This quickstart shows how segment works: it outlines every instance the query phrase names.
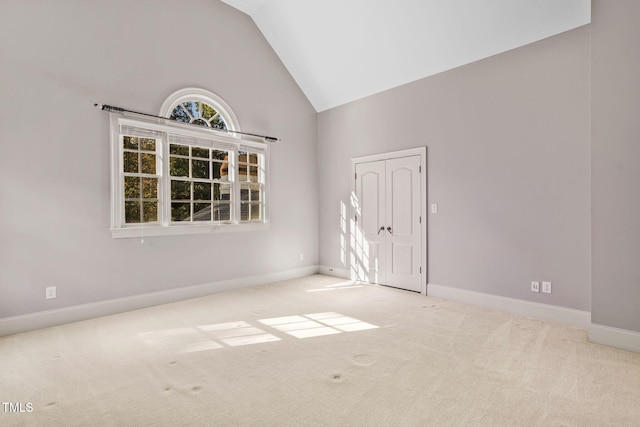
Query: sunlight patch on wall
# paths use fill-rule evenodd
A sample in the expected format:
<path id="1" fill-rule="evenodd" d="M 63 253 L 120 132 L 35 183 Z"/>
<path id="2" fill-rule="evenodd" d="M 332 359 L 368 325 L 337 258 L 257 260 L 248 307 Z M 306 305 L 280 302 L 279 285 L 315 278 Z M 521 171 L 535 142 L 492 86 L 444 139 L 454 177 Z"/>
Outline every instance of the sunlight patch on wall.
<path id="1" fill-rule="evenodd" d="M 341 232 L 340 237 L 341 243 L 340 252 L 340 256 L 341 264 L 343 267 L 347 265 L 346 255 L 347 253 L 346 245 L 347 227 L 347 209 L 345 204 L 341 199 L 340 204 L 340 226 Z"/>
<path id="2" fill-rule="evenodd" d="M 355 193 L 351 192 L 351 205 L 355 216 L 350 219 L 350 246 L 351 250 L 350 255 L 350 278 L 353 280 L 375 283 L 379 283 L 378 276 L 379 268 L 377 254 L 376 252 L 372 258 L 369 241 L 367 240 L 361 225 L 354 217 L 362 218 L 362 213 L 360 203 Z"/>

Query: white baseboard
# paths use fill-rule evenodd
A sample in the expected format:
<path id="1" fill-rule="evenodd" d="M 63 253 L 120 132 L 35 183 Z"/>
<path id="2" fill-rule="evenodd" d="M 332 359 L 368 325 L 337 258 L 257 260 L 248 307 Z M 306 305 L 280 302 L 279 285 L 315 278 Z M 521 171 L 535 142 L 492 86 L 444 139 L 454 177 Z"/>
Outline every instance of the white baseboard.
<path id="1" fill-rule="evenodd" d="M 560 323 L 570 324 L 581 328 L 588 329 L 591 324 L 591 313 L 586 311 L 579 310 L 527 301 L 471 291 L 434 284 L 427 284 L 427 296 L 436 297 L 509 312 L 520 315 L 527 316 Z"/>
<path id="2" fill-rule="evenodd" d="M 332 267 L 330 266 L 320 265 L 318 273 L 325 275 L 346 279 L 350 279 L 350 272 L 348 269 Z"/>
<path id="3" fill-rule="evenodd" d="M 318 273 L 318 264 L 307 267 L 262 275 L 253 276 L 151 293 L 52 310 L 4 318 L 0 318 L 0 336 L 4 336 L 105 316 L 149 307 L 213 294 L 232 290 L 302 277 Z"/>
<path id="4" fill-rule="evenodd" d="M 589 340 L 594 343 L 615 347 L 621 349 L 640 353 L 640 333 L 632 331 L 605 326 L 591 323 L 589 330 Z"/>

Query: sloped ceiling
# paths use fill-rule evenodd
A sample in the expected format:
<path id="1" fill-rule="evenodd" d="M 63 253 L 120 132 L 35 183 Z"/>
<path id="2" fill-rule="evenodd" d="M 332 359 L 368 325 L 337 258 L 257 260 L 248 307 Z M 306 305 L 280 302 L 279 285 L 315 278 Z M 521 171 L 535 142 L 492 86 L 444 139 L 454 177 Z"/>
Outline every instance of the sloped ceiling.
<path id="1" fill-rule="evenodd" d="M 591 18 L 590 0 L 283 0 L 221 0 L 248 14 L 254 21 L 317 111 L 322 111 L 413 81 L 540 40 L 589 23 Z"/>

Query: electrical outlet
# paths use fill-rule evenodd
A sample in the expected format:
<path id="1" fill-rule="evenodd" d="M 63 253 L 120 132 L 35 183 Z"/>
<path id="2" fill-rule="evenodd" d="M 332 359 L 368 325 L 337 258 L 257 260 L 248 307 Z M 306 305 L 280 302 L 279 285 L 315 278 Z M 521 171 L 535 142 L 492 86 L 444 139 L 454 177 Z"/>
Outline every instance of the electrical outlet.
<path id="1" fill-rule="evenodd" d="M 301 253 L 300 252 L 299 259 L 301 261 L 305 260 L 304 259 L 304 255 Z"/>
<path id="2" fill-rule="evenodd" d="M 48 299 L 55 299 L 57 294 L 56 286 L 50 286 L 52 287 L 47 287 L 46 290 L 45 298 Z"/>
<path id="3" fill-rule="evenodd" d="M 438 213 L 438 205 L 436 204 L 432 204 L 431 207 L 431 213 L 435 214 Z"/>
<path id="4" fill-rule="evenodd" d="M 548 294 L 552 293 L 552 286 L 551 282 L 545 281 L 543 281 L 542 284 L 542 292 L 544 293 L 548 293 Z"/>
<path id="5" fill-rule="evenodd" d="M 531 281 L 531 291 L 534 292 L 540 292 L 540 283 L 537 281 Z"/>

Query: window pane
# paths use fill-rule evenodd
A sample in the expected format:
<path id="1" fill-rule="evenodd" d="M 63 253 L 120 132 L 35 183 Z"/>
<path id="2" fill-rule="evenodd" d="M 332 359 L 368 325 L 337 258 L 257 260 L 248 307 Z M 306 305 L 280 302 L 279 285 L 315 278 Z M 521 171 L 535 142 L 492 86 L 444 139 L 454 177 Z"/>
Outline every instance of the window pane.
<path id="1" fill-rule="evenodd" d="M 187 181 L 181 181 L 171 180 L 171 200 L 191 200 L 191 183 Z"/>
<path id="2" fill-rule="evenodd" d="M 247 185 L 241 185 L 240 196 L 240 200 L 244 201 L 248 201 L 250 200 L 249 195 L 249 189 Z"/>
<path id="3" fill-rule="evenodd" d="M 209 171 L 209 166 L 210 162 L 208 161 L 196 160 L 192 160 L 192 177 L 194 178 L 209 179 L 210 176 Z"/>
<path id="4" fill-rule="evenodd" d="M 158 203 L 156 202 L 150 202 L 144 201 L 143 204 L 144 222 L 157 222 L 158 207 Z"/>
<path id="5" fill-rule="evenodd" d="M 192 147 L 192 155 L 193 157 L 204 158 L 208 159 L 210 155 L 210 150 L 206 148 L 194 147 Z"/>
<path id="6" fill-rule="evenodd" d="M 171 157 L 170 160 L 170 175 L 173 176 L 189 177 L 189 160 L 181 158 Z"/>
<path id="7" fill-rule="evenodd" d="M 170 154 L 182 155 L 187 156 L 189 155 L 189 148 L 190 147 L 181 145 L 175 144 L 170 144 Z"/>
<path id="8" fill-rule="evenodd" d="M 199 203 L 194 203 L 194 210 L 193 221 L 211 221 L 211 204 Z"/>
<path id="9" fill-rule="evenodd" d="M 226 130 L 227 126 L 223 119 L 219 116 L 217 117 L 216 117 L 210 121 L 210 126 L 213 128 L 222 130 Z"/>
<path id="10" fill-rule="evenodd" d="M 256 184 L 251 184 L 249 185 L 250 193 L 250 200 L 253 201 L 261 201 L 261 192 L 260 185 Z"/>
<path id="11" fill-rule="evenodd" d="M 136 201 L 125 201 L 125 223 L 137 223 L 141 222 L 141 203 Z"/>
<path id="12" fill-rule="evenodd" d="M 191 115 L 193 118 L 199 117 L 199 112 L 195 102 L 191 101 L 187 101 L 182 104 L 183 108 L 188 111 Z"/>
<path id="13" fill-rule="evenodd" d="M 171 217 L 172 221 L 190 221 L 190 203 L 171 203 Z"/>
<path id="14" fill-rule="evenodd" d="M 138 138 L 136 137 L 125 136 L 123 139 L 125 149 L 130 149 L 137 150 L 138 148 Z"/>
<path id="15" fill-rule="evenodd" d="M 221 171 L 222 163 L 220 162 L 212 162 L 213 172 L 213 179 L 221 179 L 222 177 Z M 225 178 L 227 177 L 226 175 Z"/>
<path id="16" fill-rule="evenodd" d="M 260 220 L 261 218 L 261 204 L 257 203 L 251 203 L 250 206 L 250 219 L 253 220 Z"/>
<path id="17" fill-rule="evenodd" d="M 197 102 L 196 104 L 201 111 L 201 115 L 204 119 L 208 120 L 215 116 L 217 114 L 216 110 L 212 108 L 212 107 L 205 103 Z"/>
<path id="18" fill-rule="evenodd" d="M 249 204 L 245 203 L 242 203 L 241 206 L 241 215 L 240 220 L 243 221 L 248 221 L 250 212 Z"/>
<path id="19" fill-rule="evenodd" d="M 143 194 L 143 198 L 148 199 L 154 199 L 158 198 L 158 178 L 143 178 L 142 181 Z M 146 212 L 145 215 L 146 217 Z"/>
<path id="20" fill-rule="evenodd" d="M 153 139 L 146 138 L 142 138 L 140 139 L 141 149 L 143 150 L 150 151 L 154 151 L 155 153 L 156 147 L 156 141 Z"/>
<path id="21" fill-rule="evenodd" d="M 123 154 L 124 172 L 135 173 L 139 173 L 139 154 L 136 152 L 129 152 L 125 151 Z"/>
<path id="22" fill-rule="evenodd" d="M 213 200 L 230 200 L 231 186 L 230 184 L 224 184 L 214 183 L 214 189 Z"/>
<path id="23" fill-rule="evenodd" d="M 192 123 L 193 124 L 205 127 L 209 127 L 209 126 L 208 122 L 202 119 L 198 118 L 199 119 L 195 119 Z"/>
<path id="24" fill-rule="evenodd" d="M 240 163 L 238 169 L 238 180 L 241 181 L 248 181 L 248 177 L 247 173 L 248 169 L 248 165 Z"/>
<path id="25" fill-rule="evenodd" d="M 173 120 L 181 122 L 188 123 L 190 122 L 190 118 L 186 112 L 181 106 L 177 106 L 173 111 L 170 117 Z"/>
<path id="26" fill-rule="evenodd" d="M 125 198 L 140 198 L 140 178 L 138 177 L 124 176 L 124 182 Z"/>
<path id="27" fill-rule="evenodd" d="M 194 197 L 193 195 L 194 200 L 205 200 L 209 201 L 213 199 L 211 197 L 212 191 L 212 183 L 206 183 L 194 182 Z"/>
<path id="28" fill-rule="evenodd" d="M 141 169 L 142 173 L 151 174 L 156 174 L 156 156 L 153 154 L 147 154 L 143 153 L 141 156 Z"/>
<path id="29" fill-rule="evenodd" d="M 228 180 L 229 179 L 228 172 L 229 162 L 228 164 L 228 159 L 229 158 L 225 157 L 225 161 L 222 164 L 220 170 L 220 179 L 224 180 Z"/>
<path id="30" fill-rule="evenodd" d="M 218 160 L 227 160 L 228 162 L 228 151 L 212 150 L 212 158 Z"/>
<path id="31" fill-rule="evenodd" d="M 213 204 L 213 221 L 230 221 L 230 204 L 228 203 Z"/>
<path id="32" fill-rule="evenodd" d="M 258 163 L 258 157 L 257 153 L 249 153 L 244 151 L 240 151 L 242 152 L 239 152 L 239 163 L 248 163 L 253 165 L 257 165 Z"/>
<path id="33" fill-rule="evenodd" d="M 258 167 L 256 166 L 249 166 L 249 178 L 248 180 L 252 182 L 258 182 Z"/>

